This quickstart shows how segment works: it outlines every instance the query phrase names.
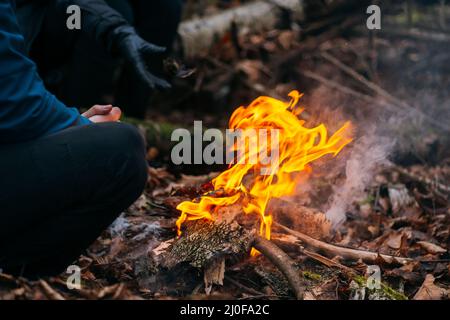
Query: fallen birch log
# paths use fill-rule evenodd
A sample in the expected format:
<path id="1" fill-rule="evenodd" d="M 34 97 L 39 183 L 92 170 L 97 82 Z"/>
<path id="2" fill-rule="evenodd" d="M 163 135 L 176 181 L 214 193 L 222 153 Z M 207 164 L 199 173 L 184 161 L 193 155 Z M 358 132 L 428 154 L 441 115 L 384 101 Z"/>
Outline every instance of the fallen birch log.
<path id="1" fill-rule="evenodd" d="M 303 0 L 272 0 L 270 1 L 258 1 L 227 10 L 215 15 L 205 17 L 191 20 L 181 23 L 178 31 L 184 56 L 188 58 L 200 55 L 205 53 L 231 29 L 233 23 L 241 34 L 246 33 L 255 33 L 269 30 L 274 28 L 283 17 L 283 13 L 287 11 L 297 18 L 303 18 Z"/>
<path id="2" fill-rule="evenodd" d="M 229 9 L 213 15 L 186 21 L 181 23 L 178 30 L 179 40 L 183 55 L 187 58 L 192 58 L 206 53 L 228 33 L 232 31 L 238 34 L 233 35 L 252 34 L 272 30 L 281 25 L 287 26 L 294 21 L 300 21 L 308 25 L 306 29 L 302 28 L 302 32 L 310 32 L 316 30 L 332 28 L 352 12 L 359 13 L 370 2 L 366 0 L 331 0 L 324 2 L 305 0 L 260 0 Z M 362 20 L 358 13 L 358 20 Z"/>

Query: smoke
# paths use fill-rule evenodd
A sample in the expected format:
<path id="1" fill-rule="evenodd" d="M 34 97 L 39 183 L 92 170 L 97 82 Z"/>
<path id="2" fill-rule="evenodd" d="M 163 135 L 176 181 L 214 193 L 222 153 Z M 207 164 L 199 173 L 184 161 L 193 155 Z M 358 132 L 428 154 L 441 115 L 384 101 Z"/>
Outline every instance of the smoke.
<path id="1" fill-rule="evenodd" d="M 353 142 L 353 148 L 346 162 L 345 171 L 346 177 L 342 184 L 336 186 L 330 200 L 330 206 L 326 213 L 326 217 L 331 221 L 335 228 L 345 221 L 346 211 L 353 202 L 361 198 L 365 192 L 365 188 L 369 185 L 373 178 L 376 170 L 378 166 L 387 163 L 387 159 L 394 145 L 394 141 L 380 135 L 375 128 L 371 128 L 362 136 Z"/>
<path id="2" fill-rule="evenodd" d="M 345 177 L 334 184 L 328 203 L 323 209 L 327 217 L 335 228 L 341 225 L 346 220 L 346 213 L 354 203 L 367 196 L 366 190 L 373 180 L 380 166 L 389 163 L 388 158 L 392 157 L 397 139 L 396 132 L 387 129 L 393 126 L 398 128 L 398 123 L 404 123 L 405 116 L 391 113 L 362 101 L 347 95 L 332 91 L 328 87 L 320 86 L 313 91 L 306 105 L 312 106 L 311 114 L 314 121 L 325 123 L 332 133 L 339 125 L 348 120 L 352 121 L 354 128 L 354 141 L 345 147 L 337 158 L 326 162 L 320 170 L 326 174 L 330 173 L 334 176 L 345 172 Z"/>
<path id="3" fill-rule="evenodd" d="M 334 91 L 324 86 L 319 86 L 304 97 L 303 101 L 309 114 L 307 121 L 308 125 L 316 125 L 320 123 L 325 123 L 330 132 L 334 132 L 343 122 L 349 120 L 353 122 L 355 140 L 343 149 L 341 153 L 331 161 L 318 161 L 313 164 L 318 170 L 315 174 L 326 178 L 334 184 L 330 193 L 326 191 L 320 194 L 309 180 L 299 186 L 296 201 L 312 195 L 312 202 L 304 204 L 316 206 L 325 212 L 327 217 L 335 228 L 340 226 L 346 219 L 346 213 L 352 209 L 354 203 L 367 197 L 367 187 L 371 185 L 380 167 L 394 161 L 398 162 L 410 159 L 415 155 L 428 161 L 430 154 L 438 156 L 439 152 L 434 151 L 435 136 L 439 137 L 438 142 L 444 146 L 443 150 L 450 150 L 448 134 L 439 133 L 431 123 L 427 122 L 415 112 L 388 105 L 374 105 Z M 444 119 L 448 109 L 450 99 L 437 98 L 433 92 L 422 91 L 411 94 L 406 103 L 414 106 L 436 119 Z M 325 196 L 329 199 L 326 205 L 322 205 Z M 335 182 L 335 177 L 341 181 Z"/>

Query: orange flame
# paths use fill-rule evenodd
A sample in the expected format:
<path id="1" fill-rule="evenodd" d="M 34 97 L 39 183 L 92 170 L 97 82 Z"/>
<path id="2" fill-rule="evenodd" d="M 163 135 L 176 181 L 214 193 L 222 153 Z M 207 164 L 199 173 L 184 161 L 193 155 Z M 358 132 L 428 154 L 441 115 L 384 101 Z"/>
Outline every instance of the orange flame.
<path id="1" fill-rule="evenodd" d="M 297 91 L 292 91 L 289 95 L 292 100 L 288 103 L 272 98 L 263 96 L 256 99 L 248 107 L 239 107 L 232 115 L 229 121 L 229 128 L 233 130 L 264 129 L 268 132 L 272 129 L 278 129 L 278 158 L 277 165 L 270 168 L 264 175 L 260 174 L 261 170 L 268 167 L 259 161 L 255 163 L 249 163 L 241 159 L 247 160 L 256 155 L 260 156 L 261 149 L 265 147 L 271 152 L 271 146 L 275 144 L 273 140 L 275 136 L 271 133 L 265 142 L 258 138 L 258 148 L 249 148 L 249 142 L 246 140 L 244 156 L 217 177 L 212 182 L 215 191 L 224 191 L 217 197 L 210 194 L 206 194 L 196 200 L 183 202 L 176 207 L 181 211 L 181 215 L 177 221 L 178 235 L 181 235 L 181 226 L 185 221 L 202 219 L 215 220 L 214 214 L 222 207 L 232 205 L 242 200 L 243 211 L 247 214 L 257 214 L 260 218 L 260 234 L 270 240 L 271 234 L 272 214 L 266 210 L 270 199 L 291 195 L 295 192 L 295 188 L 298 183 L 299 173 L 311 173 L 310 163 L 328 154 L 335 156 L 352 140 L 349 136 L 351 123 L 347 122 L 330 137 L 324 123 L 311 129 L 304 127 L 305 121 L 298 117 L 304 109 L 296 107 L 302 95 Z M 232 150 L 237 152 L 242 145 L 234 143 Z M 253 249 L 252 254 L 257 253 Z"/>

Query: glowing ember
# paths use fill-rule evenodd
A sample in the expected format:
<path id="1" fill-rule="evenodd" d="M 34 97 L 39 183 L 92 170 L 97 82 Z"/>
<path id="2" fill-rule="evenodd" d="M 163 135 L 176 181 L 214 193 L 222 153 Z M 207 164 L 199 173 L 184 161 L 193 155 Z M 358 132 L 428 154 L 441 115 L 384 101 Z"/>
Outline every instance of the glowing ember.
<path id="1" fill-rule="evenodd" d="M 177 222 L 178 234 L 181 235 L 181 227 L 184 222 L 191 220 L 206 219 L 213 220 L 219 208 L 241 202 L 245 214 L 257 214 L 260 218 L 260 234 L 269 240 L 271 235 L 272 215 L 266 209 L 270 199 L 285 196 L 292 195 L 299 180 L 311 171 L 309 164 L 327 154 L 335 156 L 353 139 L 349 138 L 351 123 L 347 122 L 329 138 L 324 123 L 312 129 L 304 127 L 305 121 L 298 118 L 304 108 L 297 108 L 298 102 L 302 95 L 297 91 L 293 91 L 288 95 L 293 99 L 288 103 L 269 97 L 259 97 L 246 107 L 239 107 L 232 115 L 229 122 L 229 128 L 233 130 L 263 130 L 271 133 L 263 140 L 259 136 L 256 149 L 248 139 L 243 143 L 234 143 L 233 152 L 241 152 L 237 160 L 225 171 L 212 181 L 215 190 L 220 192 L 204 195 L 198 199 L 181 203 L 176 208 L 182 212 Z M 261 150 L 264 146 L 271 153 L 278 151 L 277 164 L 269 166 L 262 161 Z M 245 161 L 257 155 L 259 161 Z M 245 151 L 241 150 L 244 145 Z"/>

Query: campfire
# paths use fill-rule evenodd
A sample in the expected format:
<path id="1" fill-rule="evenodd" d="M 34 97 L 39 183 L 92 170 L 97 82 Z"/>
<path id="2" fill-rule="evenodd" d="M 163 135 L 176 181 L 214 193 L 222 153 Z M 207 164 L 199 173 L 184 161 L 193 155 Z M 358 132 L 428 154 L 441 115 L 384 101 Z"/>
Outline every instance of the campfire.
<path id="1" fill-rule="evenodd" d="M 412 259 L 372 251 L 356 249 L 332 244 L 327 241 L 330 237 L 330 223 L 325 214 L 301 205 L 295 200 L 316 168 L 312 164 L 320 159 L 329 160 L 338 155 L 352 140 L 352 123 L 344 122 L 332 135 L 325 124 L 312 125 L 302 118 L 304 108 L 299 103 L 302 96 L 298 91 L 291 91 L 288 102 L 265 96 L 257 98 L 247 106 L 242 106 L 234 111 L 229 121 L 226 143 L 227 159 L 232 159 L 228 169 L 221 173 L 207 185 L 202 186 L 202 192 L 193 200 L 177 202 L 176 209 L 181 212 L 176 222 L 178 237 L 167 241 L 153 250 L 153 257 L 163 269 L 175 270 L 186 262 L 198 270 L 203 270 L 205 291 L 208 295 L 214 285 L 223 285 L 226 260 L 232 264 L 249 256 L 256 257 L 248 261 L 257 261 L 259 253 L 266 258 L 283 274 L 296 298 L 303 299 L 305 295 L 304 285 L 294 261 L 284 250 L 293 250 L 328 266 L 338 268 L 350 278 L 358 276 L 353 269 L 334 261 L 333 257 L 373 264 L 381 260 L 387 264 L 404 265 L 410 263 Z M 237 141 L 229 142 L 229 134 L 237 131 Z M 302 222 L 300 226 L 289 221 L 294 217 Z M 276 228 L 273 236 L 272 227 Z"/>
<path id="2" fill-rule="evenodd" d="M 329 154 L 335 157 L 348 144 L 352 141 L 351 134 L 351 122 L 346 122 L 331 137 L 324 123 L 309 129 L 305 120 L 301 118 L 304 108 L 299 105 L 299 101 L 302 96 L 298 91 L 292 91 L 289 95 L 291 101 L 285 102 L 269 97 L 263 96 L 256 99 L 246 107 L 242 106 L 235 110 L 229 121 L 229 128 L 233 131 L 242 129 L 244 139 L 233 144 L 230 151 L 234 156 L 234 160 L 227 170 L 223 172 L 212 181 L 214 190 L 206 193 L 199 198 L 181 203 L 176 208 L 182 212 L 177 222 L 178 234 L 181 235 L 183 224 L 188 221 L 198 220 L 202 219 L 216 221 L 219 210 L 224 207 L 239 204 L 242 208 L 242 212 L 247 215 L 256 215 L 259 219 L 259 234 L 270 241 L 273 218 L 272 213 L 268 208 L 268 204 L 271 199 L 284 197 L 294 194 L 299 183 L 307 179 L 312 170 L 311 163 Z M 269 164 L 264 160 L 267 150 L 275 161 Z M 261 134 L 249 134 L 247 133 L 264 132 L 264 140 Z M 253 248 L 250 254 L 254 255 L 258 252 Z"/>

